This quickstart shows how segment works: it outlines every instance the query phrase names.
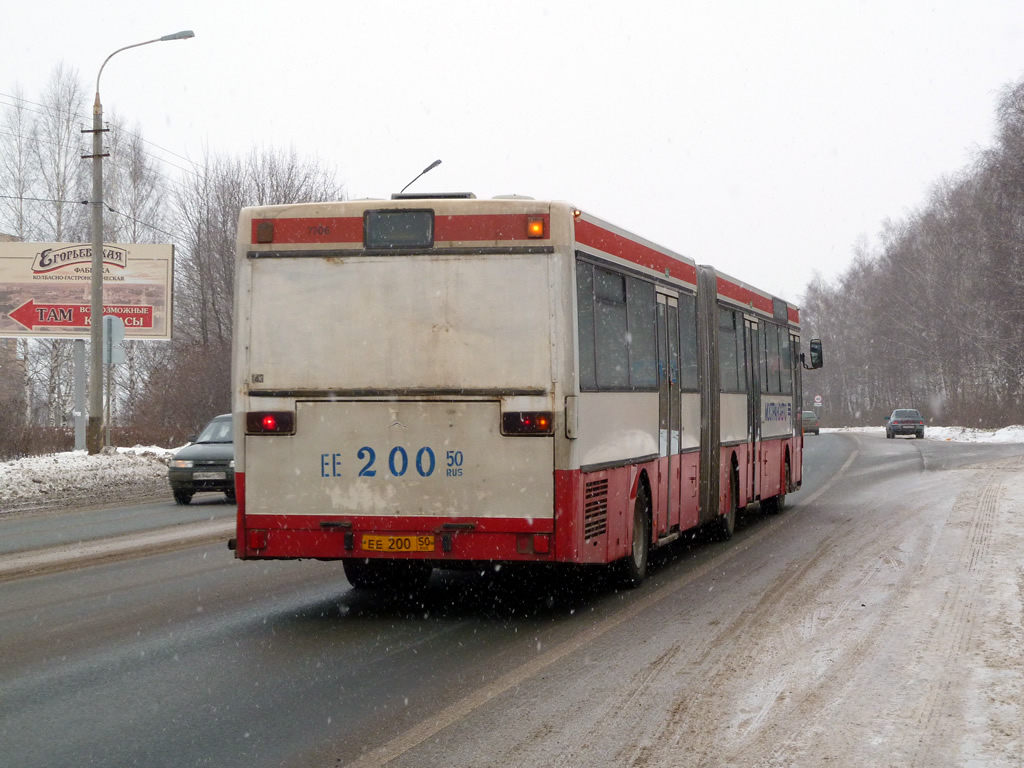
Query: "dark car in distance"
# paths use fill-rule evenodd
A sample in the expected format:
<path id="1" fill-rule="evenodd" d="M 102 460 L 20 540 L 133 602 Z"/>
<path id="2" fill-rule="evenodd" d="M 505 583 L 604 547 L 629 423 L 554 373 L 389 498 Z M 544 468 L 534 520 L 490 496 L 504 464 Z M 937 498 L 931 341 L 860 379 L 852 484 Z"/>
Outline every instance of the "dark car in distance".
<path id="1" fill-rule="evenodd" d="M 190 444 L 177 451 L 169 463 L 168 477 L 176 503 L 188 505 L 196 492 L 223 492 L 229 502 L 235 502 L 233 434 L 231 414 L 223 414 L 212 419 L 197 437 L 190 438 Z"/>
<path id="2" fill-rule="evenodd" d="M 896 409 L 886 420 L 886 439 L 892 439 L 899 435 L 913 435 L 918 439 L 924 439 L 924 421 L 919 411 L 915 409 Z"/>
<path id="3" fill-rule="evenodd" d="M 805 434 L 812 433 L 816 435 L 820 435 L 820 420 L 815 411 L 805 410 L 802 413 L 803 433 Z"/>

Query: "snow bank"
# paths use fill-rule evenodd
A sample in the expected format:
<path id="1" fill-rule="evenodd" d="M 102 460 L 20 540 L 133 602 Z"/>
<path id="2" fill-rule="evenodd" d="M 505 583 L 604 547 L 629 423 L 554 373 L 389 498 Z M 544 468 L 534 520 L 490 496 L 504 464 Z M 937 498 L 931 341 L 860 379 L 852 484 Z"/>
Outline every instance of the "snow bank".
<path id="1" fill-rule="evenodd" d="M 1024 443 L 1024 426 L 1019 425 L 1006 427 L 996 430 L 980 430 L 961 427 L 938 427 L 926 425 L 925 430 L 925 439 L 960 442 L 1020 443 Z M 821 433 L 838 432 L 876 433 L 884 435 L 885 431 L 884 425 L 875 427 L 829 428 L 822 428 Z"/>
<path id="2" fill-rule="evenodd" d="M 102 454 L 90 455 L 85 451 L 74 451 L 44 456 L 30 457 L 0 463 L 0 515 L 21 510 L 66 507 L 111 503 L 130 498 L 149 498 L 162 495 L 171 497 L 167 476 L 167 463 L 175 451 L 157 447 L 136 447 L 132 448 L 106 448 Z"/>

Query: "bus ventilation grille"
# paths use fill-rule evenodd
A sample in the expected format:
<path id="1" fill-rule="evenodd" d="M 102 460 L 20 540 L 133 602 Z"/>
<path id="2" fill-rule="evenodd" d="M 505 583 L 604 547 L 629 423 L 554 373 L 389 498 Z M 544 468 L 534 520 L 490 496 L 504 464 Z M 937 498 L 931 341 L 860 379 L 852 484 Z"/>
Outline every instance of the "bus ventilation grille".
<path id="1" fill-rule="evenodd" d="M 586 483 L 585 489 L 585 511 L 584 528 L 585 538 L 588 539 L 605 534 L 607 530 L 608 498 L 608 481 L 607 478 Z"/>

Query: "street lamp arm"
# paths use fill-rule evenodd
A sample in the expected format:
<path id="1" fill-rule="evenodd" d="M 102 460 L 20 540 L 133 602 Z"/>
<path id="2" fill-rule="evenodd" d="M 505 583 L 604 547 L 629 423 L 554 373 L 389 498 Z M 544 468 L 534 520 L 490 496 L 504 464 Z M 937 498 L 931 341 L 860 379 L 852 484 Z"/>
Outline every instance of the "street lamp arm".
<path id="1" fill-rule="evenodd" d="M 98 72 L 96 83 L 96 104 L 99 105 L 99 84 L 102 73 L 107 63 L 115 55 L 123 51 L 158 42 L 182 39 L 186 39 L 194 37 L 194 32 L 191 30 L 184 30 L 179 32 L 167 35 L 154 39 L 134 44 L 120 48 L 109 54 L 103 62 Z"/>

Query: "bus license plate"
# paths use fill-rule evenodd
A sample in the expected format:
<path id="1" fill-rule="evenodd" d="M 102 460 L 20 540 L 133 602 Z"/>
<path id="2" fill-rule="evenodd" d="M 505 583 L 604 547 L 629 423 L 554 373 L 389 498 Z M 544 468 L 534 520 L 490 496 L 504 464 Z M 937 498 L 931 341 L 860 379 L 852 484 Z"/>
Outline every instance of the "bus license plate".
<path id="1" fill-rule="evenodd" d="M 434 537 L 429 535 L 400 536 L 380 535 L 362 535 L 362 548 L 367 551 L 391 553 L 418 552 L 434 552 Z"/>

